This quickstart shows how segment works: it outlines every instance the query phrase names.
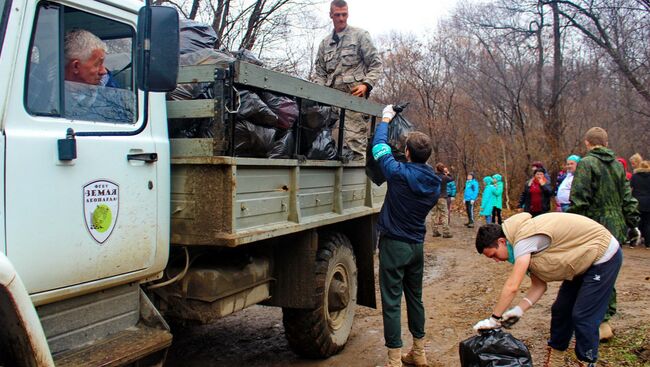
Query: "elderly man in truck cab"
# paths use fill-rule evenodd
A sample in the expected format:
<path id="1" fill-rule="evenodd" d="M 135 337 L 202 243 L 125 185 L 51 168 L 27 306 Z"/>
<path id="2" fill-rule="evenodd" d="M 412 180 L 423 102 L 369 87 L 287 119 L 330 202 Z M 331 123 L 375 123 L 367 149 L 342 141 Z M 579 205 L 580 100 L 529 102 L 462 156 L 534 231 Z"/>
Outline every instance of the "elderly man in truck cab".
<path id="1" fill-rule="evenodd" d="M 75 82 L 95 85 L 99 85 L 106 74 L 107 76 L 107 70 L 104 65 L 104 61 L 107 48 L 104 42 L 90 32 L 80 29 L 68 32 L 65 36 L 65 47 L 64 51 L 65 63 L 65 80 Z"/>
<path id="2" fill-rule="evenodd" d="M 348 13 L 348 7 L 345 0 L 333 0 L 330 5 L 330 17 L 333 23 L 333 32 L 324 38 L 319 45 L 313 78 L 315 83 L 336 89 L 350 94 L 357 97 L 367 98 L 371 90 L 377 81 L 381 73 L 381 60 L 368 32 L 362 29 L 347 25 Z M 349 111 L 345 114 L 344 142 L 353 154 L 352 160 L 361 160 L 365 159 L 367 144 L 367 119 L 360 113 Z"/>
<path id="3" fill-rule="evenodd" d="M 477 233 L 476 246 L 478 253 L 497 261 L 506 261 L 514 265 L 501 291 L 499 299 L 493 309 L 492 316 L 479 322 L 473 328 L 477 330 L 498 328 L 512 325 L 522 317 L 524 312 L 530 308 L 540 299 L 547 289 L 547 282 L 563 281 L 551 310 L 551 328 L 546 359 L 542 366 L 547 367 L 565 366 L 565 352 L 569 347 L 571 339 L 575 334 L 575 352 L 580 366 L 595 366 L 598 357 L 599 337 L 599 326 L 604 317 L 614 285 L 623 260 L 623 256 L 618 241 L 605 227 L 593 220 L 581 215 L 555 212 L 532 217 L 531 213 L 521 213 L 508 218 L 502 225 L 488 224 L 481 227 Z M 526 274 L 530 276 L 531 285 L 526 294 L 515 307 L 507 310 L 515 298 Z"/>
<path id="4" fill-rule="evenodd" d="M 107 48 L 106 44 L 94 34 L 86 30 L 76 29 L 66 33 L 64 47 L 65 67 L 64 71 L 65 83 L 65 117 L 75 119 L 108 122 L 133 122 L 134 97 L 132 92 L 121 88 L 107 88 L 106 86 L 117 86 L 114 82 L 110 80 L 110 75 L 104 64 Z"/>

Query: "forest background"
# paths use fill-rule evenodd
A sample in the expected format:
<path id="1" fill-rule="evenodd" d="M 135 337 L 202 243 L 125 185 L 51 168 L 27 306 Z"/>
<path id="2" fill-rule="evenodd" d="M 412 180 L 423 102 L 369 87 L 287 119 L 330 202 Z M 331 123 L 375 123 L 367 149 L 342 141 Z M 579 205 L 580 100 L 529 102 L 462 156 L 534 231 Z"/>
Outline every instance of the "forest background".
<path id="1" fill-rule="evenodd" d="M 459 187 L 463 187 L 467 173 L 474 172 L 477 179 L 496 173 L 502 174 L 506 185 L 506 205 L 514 208 L 525 181 L 530 175 L 530 162 L 543 161 L 553 180 L 570 154 L 586 155 L 583 139 L 585 131 L 592 126 L 601 126 L 609 132 L 609 146 L 620 156 L 626 158 L 637 152 L 650 159 L 650 0 L 505 0 L 483 1 L 459 0 L 448 14 L 420 32 L 392 32 L 372 35 L 383 60 L 383 75 L 370 98 L 380 103 L 410 102 L 406 115 L 419 129 L 433 137 L 433 154 L 430 163 L 442 162 L 451 168 Z M 176 7 L 182 15 L 211 25 L 219 37 L 216 48 L 252 50 L 272 69 L 310 80 L 318 43 L 331 29 L 331 22 L 322 13 L 329 1 L 301 0 L 154 0 L 154 3 Z M 395 17 L 407 17 L 418 8 L 395 5 L 385 9 Z M 350 12 L 358 18 L 364 13 L 349 0 Z"/>

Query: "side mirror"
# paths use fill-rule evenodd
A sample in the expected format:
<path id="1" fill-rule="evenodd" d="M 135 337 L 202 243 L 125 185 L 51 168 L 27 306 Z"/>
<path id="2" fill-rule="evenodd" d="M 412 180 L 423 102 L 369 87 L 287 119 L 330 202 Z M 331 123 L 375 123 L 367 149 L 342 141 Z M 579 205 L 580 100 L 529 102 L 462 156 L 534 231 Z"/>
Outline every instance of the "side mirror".
<path id="1" fill-rule="evenodd" d="M 177 11 L 171 7 L 159 6 L 143 6 L 139 12 L 137 29 L 136 64 L 138 88 L 144 91 L 159 92 L 167 92 L 175 89 L 178 75 L 179 57 L 179 21 Z"/>

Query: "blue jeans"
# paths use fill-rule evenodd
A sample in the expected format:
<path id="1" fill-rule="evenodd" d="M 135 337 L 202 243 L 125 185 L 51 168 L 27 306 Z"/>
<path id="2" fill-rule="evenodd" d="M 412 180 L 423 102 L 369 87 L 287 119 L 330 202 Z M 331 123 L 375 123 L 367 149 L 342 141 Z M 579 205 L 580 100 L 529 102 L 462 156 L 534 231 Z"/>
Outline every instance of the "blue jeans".
<path id="1" fill-rule="evenodd" d="M 603 319 L 608 306 L 611 293 L 623 260 L 622 250 L 619 248 L 616 254 L 608 261 L 602 264 L 592 266 L 583 274 L 576 277 L 571 281 L 565 280 L 562 284 L 552 308 L 551 331 L 548 345 L 555 349 L 563 351 L 568 348 L 572 336 L 575 332 L 576 343 L 575 352 L 579 360 L 586 362 L 595 362 L 598 358 L 599 334 L 599 326 Z"/>

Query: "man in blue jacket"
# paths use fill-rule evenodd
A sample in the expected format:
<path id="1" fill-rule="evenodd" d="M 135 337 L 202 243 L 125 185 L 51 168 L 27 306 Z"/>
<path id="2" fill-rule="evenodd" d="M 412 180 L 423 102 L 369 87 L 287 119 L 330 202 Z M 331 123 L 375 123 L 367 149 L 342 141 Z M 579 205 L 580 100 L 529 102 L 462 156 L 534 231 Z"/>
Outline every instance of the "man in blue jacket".
<path id="1" fill-rule="evenodd" d="M 396 114 L 391 105 L 384 107 L 382 121 L 376 128 L 372 151 L 375 160 L 379 162 L 382 172 L 386 178 L 388 187 L 387 194 L 379 216 L 378 227 L 380 234 L 379 253 L 380 265 L 379 270 L 385 343 L 388 350 L 388 362 L 386 366 L 393 367 L 402 366 L 402 361 L 419 366 L 427 365 L 424 349 L 425 324 L 425 315 L 422 300 L 422 283 L 424 262 L 423 245 L 426 232 L 425 219 L 439 197 L 441 180 L 436 175 L 432 167 L 426 163 L 432 151 L 431 139 L 427 135 L 420 132 L 413 132 L 408 135 L 405 148 L 406 163 L 401 163 L 395 160 L 388 142 L 388 124 Z M 401 356 L 401 303 L 402 291 L 405 294 L 409 329 L 413 337 L 413 347 L 409 353 Z"/>

